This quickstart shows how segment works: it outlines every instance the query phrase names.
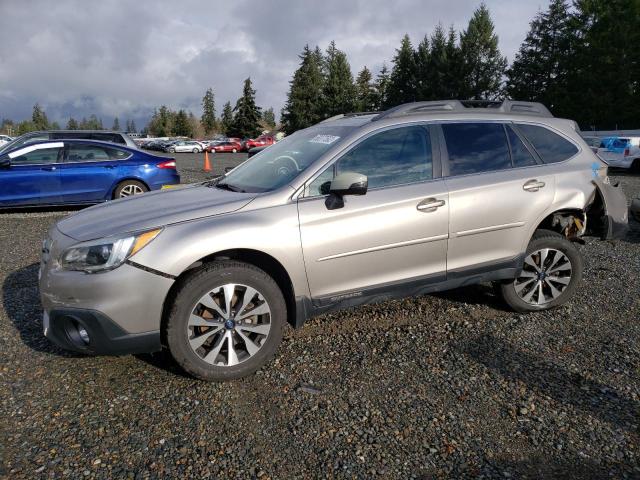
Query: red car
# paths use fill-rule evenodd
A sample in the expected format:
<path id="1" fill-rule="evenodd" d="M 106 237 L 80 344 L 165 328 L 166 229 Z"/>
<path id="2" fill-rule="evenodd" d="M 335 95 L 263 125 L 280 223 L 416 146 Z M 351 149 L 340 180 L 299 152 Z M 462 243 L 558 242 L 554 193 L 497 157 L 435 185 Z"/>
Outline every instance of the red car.
<path id="1" fill-rule="evenodd" d="M 262 136 L 255 139 L 250 139 L 245 142 L 245 146 L 247 150 L 256 147 L 261 147 L 271 145 L 275 142 L 273 137 Z"/>
<path id="2" fill-rule="evenodd" d="M 218 153 L 223 152 L 230 152 L 234 153 L 242 151 L 242 146 L 239 142 L 231 141 L 226 141 L 209 147 L 211 151 Z"/>

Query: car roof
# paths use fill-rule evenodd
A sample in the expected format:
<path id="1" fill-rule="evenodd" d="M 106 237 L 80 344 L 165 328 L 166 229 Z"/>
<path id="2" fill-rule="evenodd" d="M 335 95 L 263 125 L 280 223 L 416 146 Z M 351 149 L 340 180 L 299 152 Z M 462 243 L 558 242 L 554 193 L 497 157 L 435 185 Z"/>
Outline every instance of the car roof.
<path id="1" fill-rule="evenodd" d="M 63 142 L 71 144 L 90 144 L 112 148 L 116 148 L 138 153 L 145 153 L 140 150 L 130 147 L 124 144 L 110 142 L 98 140 L 86 139 L 69 139 L 61 138 L 59 139 L 40 140 L 28 143 L 2 153 L 3 154 L 19 150 L 28 147 L 36 145 L 52 143 Z"/>

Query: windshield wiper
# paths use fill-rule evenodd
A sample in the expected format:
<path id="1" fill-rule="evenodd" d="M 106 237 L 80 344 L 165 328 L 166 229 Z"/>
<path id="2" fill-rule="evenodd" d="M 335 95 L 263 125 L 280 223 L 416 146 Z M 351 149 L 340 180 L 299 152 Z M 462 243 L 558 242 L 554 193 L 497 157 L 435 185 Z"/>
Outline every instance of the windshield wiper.
<path id="1" fill-rule="evenodd" d="M 218 188 L 223 189 L 234 192 L 246 193 L 246 191 L 235 186 L 222 182 L 224 183 L 217 183 L 215 186 Z"/>

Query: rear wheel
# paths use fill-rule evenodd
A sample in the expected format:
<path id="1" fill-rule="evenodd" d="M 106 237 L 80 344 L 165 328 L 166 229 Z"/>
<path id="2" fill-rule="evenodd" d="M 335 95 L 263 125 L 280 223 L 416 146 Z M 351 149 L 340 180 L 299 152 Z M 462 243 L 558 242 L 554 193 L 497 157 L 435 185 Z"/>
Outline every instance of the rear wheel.
<path id="1" fill-rule="evenodd" d="M 630 169 L 631 172 L 640 174 L 640 158 L 636 158 L 632 163 Z"/>
<path id="2" fill-rule="evenodd" d="M 222 381 L 242 377 L 253 373 L 271 359 L 281 341 L 283 328 L 286 321 L 286 305 L 282 294 L 276 282 L 262 270 L 247 263 L 232 261 L 220 261 L 207 266 L 188 277 L 179 288 L 169 315 L 166 330 L 167 344 L 174 359 L 185 371 L 198 378 L 211 381 Z"/>
<path id="3" fill-rule="evenodd" d="M 198 148 L 194 148 L 192 151 L 194 153 L 199 153 L 200 150 Z"/>
<path id="4" fill-rule="evenodd" d="M 237 151 L 237 149 L 233 148 L 232 151 L 232 153 L 236 153 Z"/>
<path id="5" fill-rule="evenodd" d="M 113 195 L 114 199 L 123 198 L 144 193 L 149 190 L 144 184 L 138 181 L 132 180 L 126 180 L 119 184 L 115 190 Z"/>
<path id="6" fill-rule="evenodd" d="M 169 148 L 168 151 L 170 153 L 174 153 L 176 152 L 175 148 Z"/>
<path id="7" fill-rule="evenodd" d="M 518 278 L 506 281 L 499 285 L 499 290 L 507 304 L 516 311 L 525 312 L 544 310 L 562 305 L 572 297 L 582 277 L 583 267 L 583 257 L 574 245 L 561 235 L 555 232 L 546 230 L 539 230 L 534 235 L 528 246 L 522 270 Z"/>

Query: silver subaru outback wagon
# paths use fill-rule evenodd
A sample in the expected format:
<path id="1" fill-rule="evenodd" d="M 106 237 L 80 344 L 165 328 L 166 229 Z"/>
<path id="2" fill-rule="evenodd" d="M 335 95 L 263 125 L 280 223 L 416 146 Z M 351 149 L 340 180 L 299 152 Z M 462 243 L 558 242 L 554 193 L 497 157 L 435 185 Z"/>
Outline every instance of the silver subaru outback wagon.
<path id="1" fill-rule="evenodd" d="M 508 305 L 521 312 L 549 309 L 567 302 L 579 286 L 584 260 L 575 245 L 584 234 L 609 239 L 625 235 L 628 208 L 623 192 L 609 183 L 606 166 L 583 141 L 574 122 L 553 117 L 543 105 L 523 102 L 479 103 L 444 101 L 406 104 L 378 114 L 342 114 L 294 134 L 264 150 L 216 181 L 114 201 L 81 211 L 58 222 L 44 239 L 40 277 L 45 336 L 67 349 L 94 354 L 118 354 L 150 352 L 166 348 L 187 372 L 204 380 L 226 380 L 253 373 L 275 354 L 286 323 L 299 327 L 310 317 L 329 311 L 397 297 L 415 295 L 482 282 L 495 282 Z"/>

